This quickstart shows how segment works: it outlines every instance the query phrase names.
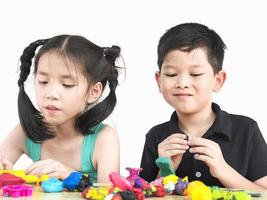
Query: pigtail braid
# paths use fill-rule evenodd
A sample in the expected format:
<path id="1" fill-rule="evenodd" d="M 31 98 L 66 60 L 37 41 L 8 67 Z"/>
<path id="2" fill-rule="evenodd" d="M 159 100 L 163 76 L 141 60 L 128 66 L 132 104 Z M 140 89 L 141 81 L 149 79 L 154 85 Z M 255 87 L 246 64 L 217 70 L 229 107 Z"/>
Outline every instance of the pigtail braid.
<path id="1" fill-rule="evenodd" d="M 18 112 L 21 125 L 26 135 L 32 140 L 36 142 L 41 142 L 46 139 L 53 137 L 52 133 L 49 129 L 48 125 L 43 121 L 43 117 L 41 113 L 35 108 L 30 99 L 26 93 L 24 89 L 24 82 L 26 81 L 31 69 L 32 60 L 35 55 L 36 50 L 39 46 L 44 44 L 48 40 L 37 40 L 24 49 L 22 56 L 20 58 L 21 63 L 20 68 L 20 74 L 18 82 L 19 89 L 18 100 Z"/>
<path id="2" fill-rule="evenodd" d="M 85 113 L 83 115 L 79 116 L 77 120 L 76 121 L 76 127 L 79 128 L 84 135 L 88 134 L 88 129 L 89 129 L 106 119 L 112 112 L 113 111 L 117 101 L 116 95 L 115 91 L 118 84 L 118 73 L 117 68 L 115 64 L 116 59 L 119 57 L 121 49 L 117 46 L 113 46 L 111 47 L 103 48 L 103 55 L 106 62 L 107 63 L 105 67 L 106 68 L 106 77 L 105 77 L 103 82 L 104 82 L 108 81 L 109 85 L 110 91 L 107 97 L 101 102 L 97 104 Z"/>

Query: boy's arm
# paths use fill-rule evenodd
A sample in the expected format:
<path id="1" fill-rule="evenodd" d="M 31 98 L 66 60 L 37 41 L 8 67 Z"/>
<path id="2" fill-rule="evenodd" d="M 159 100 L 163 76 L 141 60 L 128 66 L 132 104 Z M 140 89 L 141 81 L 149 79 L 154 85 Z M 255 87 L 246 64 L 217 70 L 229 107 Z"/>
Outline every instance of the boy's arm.
<path id="1" fill-rule="evenodd" d="M 266 189 L 267 191 L 267 176 L 265 176 L 255 181 L 254 183 Z"/>
<path id="2" fill-rule="evenodd" d="M 258 185 L 267 189 L 267 146 L 264 138 L 257 123 L 255 121 L 252 127 L 253 133 L 250 141 L 249 152 L 249 156 L 248 175 L 249 179 L 254 181 L 254 183 Z"/>
<path id="3" fill-rule="evenodd" d="M 210 140 L 203 138 L 194 138 L 189 140 L 189 143 L 192 147 L 188 150 L 192 153 L 195 153 L 195 158 L 202 161 L 206 163 L 210 170 L 211 175 L 218 179 L 225 187 L 230 188 L 238 188 L 254 190 L 255 189 L 266 189 L 267 187 L 264 183 L 265 179 L 256 181 L 254 182 L 249 180 L 241 175 L 224 160 L 220 147 L 218 144 Z M 253 177 L 252 175 L 253 171 L 258 170 L 256 165 L 252 165 L 254 166 L 253 170 L 248 176 L 251 178 L 256 176 L 254 172 Z M 258 148 L 252 144 L 253 148 L 251 149 L 256 149 Z M 261 156 L 266 156 L 266 154 L 261 154 Z M 250 156 L 252 160 L 255 160 Z M 261 160 L 264 161 L 264 158 Z M 260 182 L 260 184 L 256 183 Z M 260 163 L 257 164 L 260 165 Z M 256 175 L 259 176 L 259 174 Z"/>
<path id="4" fill-rule="evenodd" d="M 267 181 L 267 177 L 264 177 L 263 180 L 259 180 L 254 182 L 252 182 L 244 177 L 235 170 L 230 166 L 228 165 L 223 172 L 224 175 L 219 177 L 217 177 L 224 186 L 228 188 L 237 188 L 253 190 L 263 189 L 267 189 L 266 185 Z M 265 183 L 265 187 L 264 185 Z"/>
<path id="5" fill-rule="evenodd" d="M 156 165 L 155 162 L 158 157 L 157 152 L 157 146 L 155 147 L 153 147 L 153 139 L 148 137 L 148 135 L 146 135 L 146 138 L 144 146 L 143 151 L 141 162 L 141 166 L 140 166 L 143 170 L 140 172 L 140 176 L 146 180 L 146 181 L 150 182 L 156 179 L 159 172 L 159 170 Z"/>
<path id="6" fill-rule="evenodd" d="M 25 136 L 21 126 L 18 124 L 7 136 L 2 142 L 0 146 L 0 154 L 1 158 L 0 165 L 3 165 L 3 162 L 8 161 L 14 164 L 18 159 L 25 151 Z M 4 167 L 6 166 L 2 166 L 0 167 Z"/>

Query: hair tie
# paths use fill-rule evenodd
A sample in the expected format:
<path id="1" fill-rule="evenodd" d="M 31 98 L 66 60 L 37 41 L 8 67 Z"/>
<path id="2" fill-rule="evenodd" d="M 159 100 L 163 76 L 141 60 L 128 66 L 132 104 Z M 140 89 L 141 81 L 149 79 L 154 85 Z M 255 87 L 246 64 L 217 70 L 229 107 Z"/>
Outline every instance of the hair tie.
<path id="1" fill-rule="evenodd" d="M 108 53 L 109 48 L 108 47 L 104 47 L 103 50 L 103 55 L 105 58 Z"/>

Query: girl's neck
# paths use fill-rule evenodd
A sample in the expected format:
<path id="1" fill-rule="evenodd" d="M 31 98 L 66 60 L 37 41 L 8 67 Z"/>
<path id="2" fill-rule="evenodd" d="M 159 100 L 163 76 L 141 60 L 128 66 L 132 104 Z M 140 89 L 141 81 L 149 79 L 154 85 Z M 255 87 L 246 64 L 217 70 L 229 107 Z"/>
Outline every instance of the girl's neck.
<path id="1" fill-rule="evenodd" d="M 182 131 L 186 134 L 195 137 L 200 137 L 205 134 L 206 131 L 210 128 L 214 121 L 216 117 L 215 113 L 212 111 L 211 106 L 203 109 L 201 111 L 194 114 L 185 115 L 183 114 L 177 113 L 179 118 L 179 126 L 181 130 Z"/>
<path id="2" fill-rule="evenodd" d="M 62 125 L 60 125 L 53 127 L 54 133 L 55 131 L 56 137 L 54 138 L 62 140 L 62 139 L 64 140 L 65 139 L 69 139 L 75 137 L 79 134 L 75 128 L 73 123 L 66 123 Z"/>

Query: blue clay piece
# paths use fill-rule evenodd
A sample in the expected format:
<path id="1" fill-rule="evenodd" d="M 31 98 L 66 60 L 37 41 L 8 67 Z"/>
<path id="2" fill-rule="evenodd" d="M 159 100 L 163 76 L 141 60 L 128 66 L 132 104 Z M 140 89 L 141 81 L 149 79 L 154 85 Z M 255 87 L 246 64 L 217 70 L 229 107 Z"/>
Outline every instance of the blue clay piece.
<path id="1" fill-rule="evenodd" d="M 52 177 L 45 181 L 43 181 L 41 185 L 44 191 L 47 192 L 60 192 L 64 190 L 63 183 L 63 182 L 56 178 Z"/>
<path id="2" fill-rule="evenodd" d="M 83 174 L 79 172 L 72 172 L 63 182 L 63 187 L 68 189 L 68 190 L 72 191 L 77 188 L 78 185 L 80 181 Z"/>

